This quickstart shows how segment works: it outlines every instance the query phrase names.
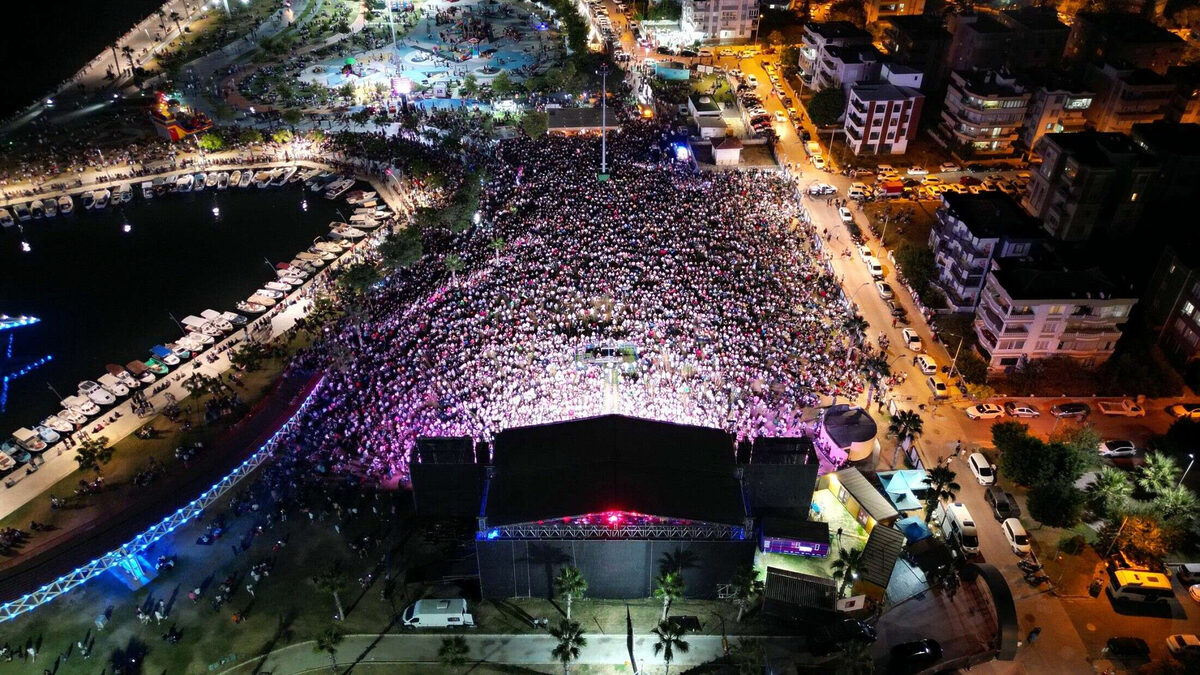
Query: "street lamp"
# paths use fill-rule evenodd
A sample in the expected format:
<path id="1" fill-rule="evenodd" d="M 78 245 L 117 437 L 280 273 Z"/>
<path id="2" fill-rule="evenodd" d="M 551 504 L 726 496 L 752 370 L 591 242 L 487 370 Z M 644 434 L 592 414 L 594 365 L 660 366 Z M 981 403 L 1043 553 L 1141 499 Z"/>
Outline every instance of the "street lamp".
<path id="1" fill-rule="evenodd" d="M 1189 472 L 1193 465 L 1195 460 L 1194 453 L 1189 453 L 1188 457 L 1189 459 L 1189 463 L 1182 475 L 1177 486 L 1181 485 L 1188 472 Z"/>
<path id="2" fill-rule="evenodd" d="M 601 169 L 598 178 L 602 181 L 607 180 L 609 176 L 607 168 L 606 155 L 606 101 L 607 97 L 606 80 L 609 69 L 607 62 L 601 64 L 600 69 L 600 73 L 602 77 L 602 122 L 601 126 L 602 140 L 602 146 Z"/>

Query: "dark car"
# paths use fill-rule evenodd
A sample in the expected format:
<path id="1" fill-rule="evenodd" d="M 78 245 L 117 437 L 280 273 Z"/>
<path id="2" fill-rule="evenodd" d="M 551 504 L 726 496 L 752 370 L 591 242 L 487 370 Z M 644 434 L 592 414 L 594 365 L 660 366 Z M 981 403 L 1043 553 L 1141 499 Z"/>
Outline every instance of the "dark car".
<path id="1" fill-rule="evenodd" d="M 1108 639 L 1104 650 L 1105 654 L 1111 657 L 1126 658 L 1149 658 L 1150 653 L 1150 649 L 1148 645 L 1143 639 L 1135 637 L 1114 637 Z"/>
<path id="2" fill-rule="evenodd" d="M 997 485 L 993 485 L 988 487 L 985 493 L 985 499 L 991 506 L 996 520 L 1001 521 L 1011 518 L 1019 517 L 1022 512 L 1013 495 Z"/>
<path id="3" fill-rule="evenodd" d="M 923 670 L 941 659 L 943 653 L 939 643 L 931 638 L 918 641 L 905 643 L 894 646 L 891 651 L 891 660 L 889 666 L 889 672 L 898 673 L 914 673 Z"/>
<path id="4" fill-rule="evenodd" d="M 803 141 L 807 142 L 811 140 L 811 133 L 806 130 L 802 130 L 800 135 Z"/>
<path id="5" fill-rule="evenodd" d="M 822 625 L 816 628 L 810 637 L 811 652 L 818 655 L 831 653 L 839 648 L 841 644 L 848 642 L 859 642 L 869 644 L 876 640 L 877 635 L 874 627 L 860 620 L 850 619 L 839 621 Z"/>
<path id="6" fill-rule="evenodd" d="M 1059 418 L 1080 418 L 1085 417 L 1090 414 L 1090 407 L 1086 404 L 1078 402 L 1069 402 L 1067 403 L 1058 404 L 1050 408 L 1051 414 Z"/>

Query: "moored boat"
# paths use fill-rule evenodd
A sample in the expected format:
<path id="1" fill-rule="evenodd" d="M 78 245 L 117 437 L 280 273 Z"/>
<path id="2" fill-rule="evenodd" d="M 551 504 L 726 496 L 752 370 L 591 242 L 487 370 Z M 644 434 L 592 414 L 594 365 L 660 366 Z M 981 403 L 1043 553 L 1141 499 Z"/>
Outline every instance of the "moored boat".
<path id="1" fill-rule="evenodd" d="M 311 192 L 319 192 L 325 189 L 328 185 L 337 180 L 337 175 L 331 172 L 322 172 L 313 178 L 311 184 L 307 184 Z"/>
<path id="2" fill-rule="evenodd" d="M 297 167 L 293 166 L 279 169 L 275 178 L 272 178 L 271 185 L 276 186 L 282 186 L 296 173 Z"/>
<path id="3" fill-rule="evenodd" d="M 125 385 L 130 390 L 141 387 L 143 383 L 139 380 L 131 373 L 126 369 L 116 364 L 106 364 L 106 371 Z"/>
<path id="4" fill-rule="evenodd" d="M 232 187 L 238 187 L 242 174 L 241 170 L 234 170 L 229 177 L 229 185 Z"/>
<path id="5" fill-rule="evenodd" d="M 140 188 L 144 199 L 149 200 L 153 198 L 154 194 L 154 184 L 150 181 L 144 181 L 140 184 Z"/>
<path id="6" fill-rule="evenodd" d="M 80 382 L 78 386 L 78 393 L 83 396 L 100 405 L 110 405 L 116 401 L 114 394 L 95 381 L 86 380 Z"/>
<path id="7" fill-rule="evenodd" d="M 337 199 L 354 185 L 354 179 L 350 178 L 344 178 L 333 183 L 325 190 L 325 198 L 331 200 Z"/>
<path id="8" fill-rule="evenodd" d="M 237 185 L 240 188 L 245 188 L 249 187 L 252 182 L 253 178 L 251 170 L 244 170 L 242 173 Z"/>
<path id="9" fill-rule="evenodd" d="M 130 391 L 126 384 L 114 375 L 107 372 L 97 378 L 97 382 L 106 389 L 116 396 L 121 397 L 128 395 Z"/>
<path id="10" fill-rule="evenodd" d="M 61 440 L 61 435 L 59 431 L 53 428 L 43 424 L 34 427 L 34 431 L 38 434 L 41 439 L 48 444 L 53 444 Z"/>
<path id="11" fill-rule="evenodd" d="M 114 189 L 112 200 L 113 204 L 124 203 L 128 203 L 132 201 L 132 187 L 128 184 L 121 184 Z"/>
<path id="12" fill-rule="evenodd" d="M 276 300 L 271 297 L 255 293 L 248 298 L 246 302 L 259 305 L 265 307 L 270 307 L 276 305 Z"/>
<path id="13" fill-rule="evenodd" d="M 226 311 L 221 314 L 221 317 L 235 326 L 241 326 L 247 324 L 248 320 L 246 317 L 231 311 Z"/>
<path id="14" fill-rule="evenodd" d="M 347 239 L 357 239 L 365 236 L 365 232 L 354 227 L 346 226 L 340 226 L 331 230 L 330 235 L 332 237 Z"/>
<path id="15" fill-rule="evenodd" d="M 41 425 L 60 433 L 70 433 L 75 430 L 75 426 L 69 421 L 57 415 L 51 415 L 42 420 Z"/>
<path id="16" fill-rule="evenodd" d="M 168 365 L 152 357 L 144 362 L 147 368 L 153 372 L 160 375 L 166 375 L 169 371 Z"/>
<path id="17" fill-rule="evenodd" d="M 176 179 L 174 191 L 179 192 L 188 192 L 192 191 L 194 181 L 194 177 L 190 174 L 185 174 L 180 176 Z"/>
<path id="18" fill-rule="evenodd" d="M 22 427 L 13 432 L 12 438 L 19 446 L 32 453 L 41 453 L 47 449 L 47 442 L 35 431 L 26 427 Z"/>
<path id="19" fill-rule="evenodd" d="M 135 360 L 126 364 L 125 368 L 130 372 L 132 376 L 136 378 L 141 382 L 145 384 L 153 383 L 157 378 L 157 374 L 149 368 L 147 364 L 139 360 Z M 163 373 L 167 371 L 164 368 Z"/>
<path id="20" fill-rule="evenodd" d="M 18 465 L 27 463 L 31 458 L 30 453 L 20 446 L 14 441 L 11 440 L 0 443 L 0 454 L 9 458 Z"/>
<path id="21" fill-rule="evenodd" d="M 223 332 L 227 333 L 233 330 L 233 324 L 224 319 L 220 313 L 212 309 L 207 309 L 201 312 L 200 316 L 208 322 Z"/>
<path id="22" fill-rule="evenodd" d="M 206 186 L 207 175 L 203 172 L 193 175 L 193 191 L 199 192 L 204 190 Z"/>
<path id="23" fill-rule="evenodd" d="M 215 172 L 211 172 L 207 174 L 205 181 L 205 187 L 209 189 L 217 188 L 218 184 L 219 174 Z"/>
<path id="24" fill-rule="evenodd" d="M 55 217 L 58 213 L 57 201 L 53 198 L 45 198 L 42 203 L 45 217 L 50 218 Z"/>
<path id="25" fill-rule="evenodd" d="M 240 311 L 256 314 L 264 312 L 266 310 L 266 306 L 258 303 L 247 300 L 248 301 L 238 301 L 234 306 Z"/>
<path id="26" fill-rule="evenodd" d="M 80 195 L 81 202 L 85 210 L 92 210 L 95 206 L 95 195 L 91 192 L 85 192 Z"/>
<path id="27" fill-rule="evenodd" d="M 76 426 L 84 425 L 87 421 L 87 415 L 73 409 L 65 407 L 57 413 L 57 417 Z"/>
<path id="28" fill-rule="evenodd" d="M 155 345 L 149 350 L 153 357 L 168 366 L 178 366 L 182 360 L 163 345 Z"/>
<path id="29" fill-rule="evenodd" d="M 254 183 L 257 188 L 265 188 L 269 186 L 271 181 L 275 176 L 275 172 L 272 170 L 261 170 L 254 175 Z"/>
<path id="30" fill-rule="evenodd" d="M 0 226 L 6 227 L 11 227 L 15 225 L 15 220 L 10 212 L 6 208 L 0 207 Z"/>
<path id="31" fill-rule="evenodd" d="M 228 188 L 230 180 L 230 174 L 227 172 L 221 172 L 217 178 L 217 188 L 220 190 L 224 190 Z"/>
<path id="32" fill-rule="evenodd" d="M 57 200 L 58 212 L 63 215 L 67 215 L 73 212 L 74 204 L 73 198 L 69 195 L 60 195 Z"/>
<path id="33" fill-rule="evenodd" d="M 261 288 L 256 291 L 256 295 L 276 300 L 284 298 L 284 292 L 268 288 Z"/>
<path id="34" fill-rule="evenodd" d="M 222 335 L 220 329 L 201 318 L 193 315 L 189 315 L 180 321 L 186 330 L 214 337 Z"/>
<path id="35" fill-rule="evenodd" d="M 285 294 L 289 293 L 292 288 L 290 285 L 277 281 L 271 281 L 264 284 L 265 288 Z"/>
<path id="36" fill-rule="evenodd" d="M 45 215 L 43 206 L 41 200 L 33 200 L 27 205 L 33 219 L 41 219 Z"/>
<path id="37" fill-rule="evenodd" d="M 105 208 L 108 206 L 111 196 L 110 190 L 106 189 L 94 191 L 94 209 L 100 210 Z"/>
<path id="38" fill-rule="evenodd" d="M 100 413 L 100 410 L 96 403 L 84 396 L 78 395 L 65 397 L 61 402 L 64 409 L 76 412 L 87 417 Z"/>

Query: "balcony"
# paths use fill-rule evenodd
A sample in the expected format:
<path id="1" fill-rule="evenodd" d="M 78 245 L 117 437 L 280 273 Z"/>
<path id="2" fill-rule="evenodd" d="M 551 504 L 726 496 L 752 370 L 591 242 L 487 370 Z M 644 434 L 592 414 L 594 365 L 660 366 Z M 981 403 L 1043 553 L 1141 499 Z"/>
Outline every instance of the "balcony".
<path id="1" fill-rule="evenodd" d="M 862 131 L 853 127 L 845 127 L 846 135 L 856 141 L 862 141 Z"/>
<path id="2" fill-rule="evenodd" d="M 860 115 L 856 115 L 852 110 L 847 110 L 847 120 L 855 126 L 861 129 L 865 124 L 865 118 Z"/>
<path id="3" fill-rule="evenodd" d="M 975 324 L 976 333 L 982 346 L 990 352 L 994 352 L 997 344 L 997 336 L 981 322 L 977 321 Z"/>

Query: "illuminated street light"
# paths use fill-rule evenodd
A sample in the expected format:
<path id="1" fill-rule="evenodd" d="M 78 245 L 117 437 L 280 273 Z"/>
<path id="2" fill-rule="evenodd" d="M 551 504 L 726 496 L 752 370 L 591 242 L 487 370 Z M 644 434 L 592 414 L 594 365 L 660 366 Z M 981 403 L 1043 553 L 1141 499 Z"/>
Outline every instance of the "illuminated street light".
<path id="1" fill-rule="evenodd" d="M 1188 457 L 1190 461 L 1188 465 L 1182 475 L 1177 486 L 1181 485 L 1188 472 L 1189 472 L 1193 465 L 1195 460 L 1194 453 L 1189 453 Z"/>
<path id="2" fill-rule="evenodd" d="M 122 229 L 124 233 L 130 233 L 132 230 L 132 226 L 127 223 L 123 225 Z"/>
<path id="3" fill-rule="evenodd" d="M 31 247 L 28 242 L 23 240 L 21 243 L 21 248 L 23 252 L 27 253 L 31 252 Z"/>

